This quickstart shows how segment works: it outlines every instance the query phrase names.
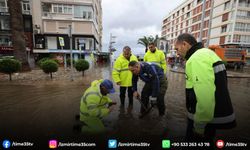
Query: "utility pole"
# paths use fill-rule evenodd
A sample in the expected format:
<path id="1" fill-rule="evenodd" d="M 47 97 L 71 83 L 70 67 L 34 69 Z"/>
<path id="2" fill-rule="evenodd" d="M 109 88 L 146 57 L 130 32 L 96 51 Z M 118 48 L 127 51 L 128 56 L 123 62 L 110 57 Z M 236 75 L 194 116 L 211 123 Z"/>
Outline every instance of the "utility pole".
<path id="1" fill-rule="evenodd" d="M 72 47 L 72 25 L 69 25 L 69 32 L 70 46 L 70 66 L 71 64 L 70 68 L 71 66 L 70 77 L 71 81 L 73 81 L 73 60 Z"/>
<path id="2" fill-rule="evenodd" d="M 110 36 L 109 49 L 110 54 L 112 52 L 112 48 L 113 48 L 112 44 L 117 43 L 113 40 L 115 40 L 116 36 L 113 36 L 111 32 Z"/>
<path id="3" fill-rule="evenodd" d="M 199 40 L 197 41 L 202 42 L 202 36 L 204 25 L 205 12 L 206 0 L 203 0 L 202 9 L 201 23 L 200 33 L 199 36 Z M 211 19 L 210 21 L 212 21 Z"/>
<path id="4" fill-rule="evenodd" d="M 114 51 L 113 48 L 112 44 L 116 43 L 115 42 L 114 39 L 115 41 L 116 36 L 113 36 L 111 32 L 110 36 L 109 49 L 109 54 L 110 52 L 109 56 L 111 67 L 113 66 L 113 57 L 114 57 L 112 53 Z"/>

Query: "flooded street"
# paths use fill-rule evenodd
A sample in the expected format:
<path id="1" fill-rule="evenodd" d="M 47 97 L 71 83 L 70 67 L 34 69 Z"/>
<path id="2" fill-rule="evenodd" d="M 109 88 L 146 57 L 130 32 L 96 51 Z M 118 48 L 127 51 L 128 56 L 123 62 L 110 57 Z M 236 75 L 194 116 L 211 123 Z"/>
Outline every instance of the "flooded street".
<path id="1" fill-rule="evenodd" d="M 84 137 L 84 135 L 73 132 L 72 128 L 75 123 L 75 115 L 79 113 L 79 107 L 80 99 L 84 91 L 94 79 L 107 78 L 111 79 L 111 68 L 104 65 L 102 66 L 97 66 L 85 72 L 85 76 L 81 78 L 81 73 L 75 73 L 73 83 L 67 78 L 62 80 L 57 79 L 56 74 L 54 80 L 50 81 L 45 74 L 41 73 L 39 80 L 32 81 L 19 80 L 15 79 L 11 82 L 1 78 L 0 91 L 0 135 L 4 135 L 4 137 L 33 137 L 37 138 L 42 137 L 50 138 L 57 137 L 69 137 L 71 136 L 79 138 Z M 154 137 L 163 138 L 170 137 L 175 138 L 184 137 L 185 134 L 186 124 L 185 93 L 184 74 L 168 72 L 168 89 L 165 97 L 166 109 L 166 115 L 163 117 L 158 117 L 158 111 L 155 107 L 144 119 L 138 119 L 140 104 L 135 98 L 133 110 L 127 109 L 128 99 L 126 99 L 126 106 L 124 110 L 120 110 L 119 91 L 118 86 L 116 86 L 116 93 L 110 96 L 113 100 L 118 102 L 118 104 L 110 115 L 103 120 L 107 128 L 109 137 Z M 238 126 L 231 130 L 220 130 L 217 132 L 218 136 L 235 138 L 250 140 L 249 118 L 250 110 L 250 78 L 229 78 L 228 81 L 230 93 L 235 111 Z M 143 82 L 139 82 L 139 90 L 143 86 Z"/>

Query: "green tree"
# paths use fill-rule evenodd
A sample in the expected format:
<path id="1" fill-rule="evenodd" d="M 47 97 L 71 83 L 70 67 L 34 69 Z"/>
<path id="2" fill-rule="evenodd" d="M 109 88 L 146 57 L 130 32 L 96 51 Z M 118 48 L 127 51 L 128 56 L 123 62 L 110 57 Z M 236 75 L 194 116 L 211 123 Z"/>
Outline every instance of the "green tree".
<path id="1" fill-rule="evenodd" d="M 151 34 L 149 37 L 145 36 L 143 36 L 143 37 L 138 39 L 138 43 L 136 44 L 140 44 L 144 46 L 145 46 L 145 52 L 147 52 L 148 47 L 149 43 L 153 43 L 157 46 L 159 38 L 160 39 L 162 39 L 158 37 L 160 36 L 156 35 L 154 38 Z"/>
<path id="2" fill-rule="evenodd" d="M 53 59 L 49 57 L 45 57 L 41 59 L 38 61 L 38 66 L 41 67 L 42 62 L 43 62 L 47 60 L 51 60 L 55 61 L 59 66 L 59 61 L 57 59 Z"/>
<path id="3" fill-rule="evenodd" d="M 20 61 L 22 63 L 22 67 L 21 70 L 24 71 L 29 71 L 30 69 L 30 67 L 27 59 L 26 46 L 24 31 L 23 24 L 23 18 L 22 13 L 21 0 L 8 0 L 7 2 L 9 9 L 10 17 L 10 21 L 12 36 L 12 42 L 14 51 L 14 55 L 16 59 Z"/>
<path id="4" fill-rule="evenodd" d="M 21 62 L 17 60 L 13 59 L 3 59 L 1 60 L 0 61 L 0 72 L 7 74 L 9 74 L 9 79 L 11 82 L 12 78 L 12 73 L 14 73 L 20 71 L 21 67 Z"/>
<path id="5" fill-rule="evenodd" d="M 58 64 L 53 60 L 46 60 L 41 63 L 41 67 L 44 72 L 48 74 L 50 74 L 51 80 L 52 78 L 52 74 L 53 72 L 57 72 L 58 68 Z"/>
<path id="6" fill-rule="evenodd" d="M 89 69 L 89 62 L 83 59 L 80 59 L 74 63 L 76 64 L 74 65 L 77 71 L 82 71 L 82 76 L 84 76 L 84 71 L 88 69 Z"/>

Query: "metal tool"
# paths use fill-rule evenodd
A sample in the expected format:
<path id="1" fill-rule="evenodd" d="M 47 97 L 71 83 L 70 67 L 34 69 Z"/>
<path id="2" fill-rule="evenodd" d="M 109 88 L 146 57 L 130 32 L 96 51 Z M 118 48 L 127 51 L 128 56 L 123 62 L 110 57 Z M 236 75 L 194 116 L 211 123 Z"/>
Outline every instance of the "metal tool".
<path id="1" fill-rule="evenodd" d="M 141 97 L 137 97 L 138 100 L 142 106 L 145 110 L 145 112 L 140 115 L 139 118 L 143 118 L 145 116 L 151 111 L 154 106 L 153 102 L 152 104 L 151 102 L 151 106 L 148 108 L 143 104 L 140 98 Z"/>

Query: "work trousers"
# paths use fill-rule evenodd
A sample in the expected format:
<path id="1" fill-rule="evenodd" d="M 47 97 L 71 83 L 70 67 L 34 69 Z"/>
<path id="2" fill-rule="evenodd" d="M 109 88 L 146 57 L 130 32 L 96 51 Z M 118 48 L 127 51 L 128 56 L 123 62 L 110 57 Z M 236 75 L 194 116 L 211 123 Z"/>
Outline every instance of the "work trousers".
<path id="1" fill-rule="evenodd" d="M 194 132 L 194 121 L 190 119 L 187 120 L 186 138 L 186 142 L 208 142 L 210 143 L 210 147 L 205 148 L 204 146 L 203 148 L 212 150 L 215 149 L 214 141 L 216 133 L 216 128 L 212 126 L 214 125 L 208 124 L 205 126 L 204 137 L 198 137 Z"/>
<path id="2" fill-rule="evenodd" d="M 132 87 L 124 87 L 120 86 L 120 97 L 121 105 L 123 105 L 124 107 L 126 91 L 127 90 L 129 100 L 129 104 L 130 106 L 133 105 L 133 94 Z"/>
<path id="3" fill-rule="evenodd" d="M 160 89 L 159 93 L 157 97 L 157 106 L 159 111 L 159 115 L 164 115 L 165 113 L 165 104 L 164 99 L 167 88 L 167 84 L 168 84 L 166 79 L 165 78 L 161 78 L 160 81 Z M 149 95 L 150 97 L 152 93 L 152 82 L 146 82 L 142 90 L 141 95 L 141 100 L 145 107 L 148 108 L 149 99 Z M 142 105 L 141 107 L 141 111 L 139 111 L 143 114 L 145 111 L 145 109 Z"/>

